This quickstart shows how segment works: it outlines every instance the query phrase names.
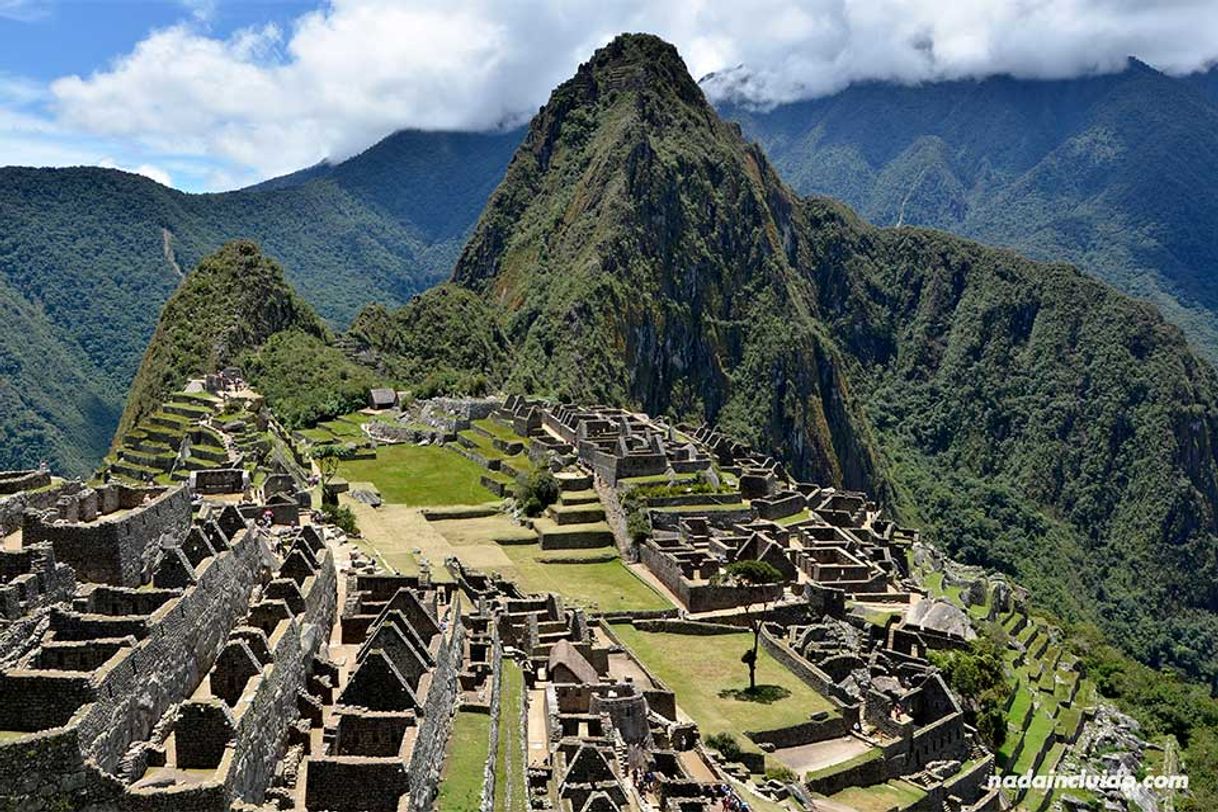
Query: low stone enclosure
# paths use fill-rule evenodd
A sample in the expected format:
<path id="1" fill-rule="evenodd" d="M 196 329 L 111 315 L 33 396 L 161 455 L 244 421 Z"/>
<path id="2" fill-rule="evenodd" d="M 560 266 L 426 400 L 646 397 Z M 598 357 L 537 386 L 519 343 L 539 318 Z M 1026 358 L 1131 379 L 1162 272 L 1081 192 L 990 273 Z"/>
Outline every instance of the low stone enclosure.
<path id="1" fill-rule="evenodd" d="M 53 510 L 25 512 L 22 525 L 22 544 L 31 545 L 47 542 L 53 546 L 57 558 L 74 569 L 81 580 L 135 588 L 149 581 L 162 547 L 172 546 L 185 534 L 191 515 L 191 494 L 184 486 L 136 488 L 120 484 L 107 484 L 60 496 Z"/>

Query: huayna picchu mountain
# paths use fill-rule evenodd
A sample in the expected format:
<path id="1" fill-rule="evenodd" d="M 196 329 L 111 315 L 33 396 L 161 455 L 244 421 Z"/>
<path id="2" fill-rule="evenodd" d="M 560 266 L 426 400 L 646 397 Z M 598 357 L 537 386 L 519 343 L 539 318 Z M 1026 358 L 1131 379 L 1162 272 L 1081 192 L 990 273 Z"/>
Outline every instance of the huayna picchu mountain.
<path id="1" fill-rule="evenodd" d="M 329 346 L 334 337 L 320 316 L 286 282 L 283 269 L 250 241 L 238 239 L 200 261 L 165 304 L 127 399 L 127 405 L 113 440 L 114 447 L 129 430 L 152 413 L 186 380 L 222 370 L 237 363 L 250 368 L 251 377 L 269 397 L 281 396 L 287 386 L 301 390 L 296 403 L 307 403 L 314 394 L 331 402 L 328 408 L 337 411 L 359 408 L 372 375 L 350 363 L 337 348 Z M 283 417 L 288 422 L 303 417 L 286 408 Z M 258 375 L 269 364 L 275 371 L 275 375 Z"/>
<path id="2" fill-rule="evenodd" d="M 1213 676 L 1218 630 L 1216 374 L 1156 312 L 1063 264 L 1042 264 L 927 229 L 871 227 L 837 201 L 799 197 L 779 180 L 763 153 L 711 109 L 673 47 L 649 35 L 615 39 L 558 88 L 535 119 L 455 267 L 453 282 L 483 298 L 484 317 L 430 322 L 501 331 L 509 361 L 500 382 L 510 390 L 638 405 L 651 412 L 702 419 L 783 455 L 801 476 L 885 494 L 948 549 L 970 560 L 1016 572 L 1061 614 L 1097 622 L 1143 660 Z M 426 335 L 403 340 L 410 319 L 365 317 L 359 343 L 365 351 L 425 344 Z"/>

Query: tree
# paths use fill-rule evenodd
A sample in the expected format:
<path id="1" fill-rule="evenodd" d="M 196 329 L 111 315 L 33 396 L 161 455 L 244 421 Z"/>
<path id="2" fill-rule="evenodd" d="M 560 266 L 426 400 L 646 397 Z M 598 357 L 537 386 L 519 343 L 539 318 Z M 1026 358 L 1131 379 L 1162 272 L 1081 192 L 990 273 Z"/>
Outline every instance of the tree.
<path id="1" fill-rule="evenodd" d="M 974 725 L 991 748 L 996 750 L 1003 744 L 1006 734 L 1006 718 L 1003 710 L 1012 688 L 1006 680 L 1001 648 L 991 639 L 983 637 L 972 642 L 968 650 L 932 651 L 929 656 L 931 662 L 941 670 L 948 685 L 960 697 L 967 721 Z"/>
<path id="2" fill-rule="evenodd" d="M 544 467 L 539 467 L 517 481 L 515 496 L 524 514 L 531 517 L 538 516 L 549 506 L 558 501 L 560 494 L 560 487 L 557 480 L 549 469 Z"/>
<path id="3" fill-rule="evenodd" d="M 322 498 L 323 504 L 337 504 L 337 499 L 330 495 L 327 487 L 329 483 L 337 473 L 341 460 L 348 455 L 347 449 L 340 444 L 320 444 L 312 448 L 311 455 L 319 470 L 322 492 Z"/>
<path id="4" fill-rule="evenodd" d="M 770 563 L 757 560 L 743 560 L 729 564 L 725 569 L 726 573 L 734 579 L 753 586 L 775 585 L 783 580 L 782 573 Z M 749 619 L 751 629 L 753 633 L 753 646 L 742 655 L 741 660 L 749 668 L 749 692 L 756 692 L 756 667 L 758 656 L 760 633 L 765 614 L 769 601 L 765 599 L 761 600 L 762 611 Z M 748 607 L 749 611 L 755 602 L 750 601 Z"/>

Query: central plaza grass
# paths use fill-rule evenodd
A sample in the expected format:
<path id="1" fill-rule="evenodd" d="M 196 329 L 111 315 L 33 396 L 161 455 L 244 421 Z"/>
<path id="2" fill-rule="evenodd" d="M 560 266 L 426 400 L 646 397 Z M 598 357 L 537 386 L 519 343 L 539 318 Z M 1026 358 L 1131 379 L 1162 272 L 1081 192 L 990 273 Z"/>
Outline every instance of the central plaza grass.
<path id="1" fill-rule="evenodd" d="M 465 812 L 478 808 L 483 787 L 484 769 L 488 753 L 490 730 L 490 718 L 487 714 L 462 711 L 455 714 L 452 731 L 448 744 L 436 806 L 437 812 Z"/>
<path id="2" fill-rule="evenodd" d="M 697 636 L 663 632 L 643 632 L 628 624 L 614 624 L 612 628 L 622 642 L 676 695 L 679 706 L 699 724 L 704 736 L 722 732 L 733 733 L 743 747 L 756 752 L 756 746 L 742 734 L 746 731 L 763 731 L 795 725 L 808 720 L 811 714 L 821 711 L 836 712 L 829 700 L 814 691 L 763 649 L 758 652 L 757 685 L 777 685 L 789 691 L 789 696 L 767 704 L 720 696 L 721 692 L 748 687 L 748 671 L 739 658 L 752 644 L 751 632 Z"/>
<path id="3" fill-rule="evenodd" d="M 402 444 L 379 447 L 376 459 L 362 460 L 348 460 L 341 463 L 338 475 L 349 481 L 372 482 L 386 502 L 416 506 L 484 503 L 495 496 L 479 484 L 484 468 L 452 450 L 443 447 Z"/>

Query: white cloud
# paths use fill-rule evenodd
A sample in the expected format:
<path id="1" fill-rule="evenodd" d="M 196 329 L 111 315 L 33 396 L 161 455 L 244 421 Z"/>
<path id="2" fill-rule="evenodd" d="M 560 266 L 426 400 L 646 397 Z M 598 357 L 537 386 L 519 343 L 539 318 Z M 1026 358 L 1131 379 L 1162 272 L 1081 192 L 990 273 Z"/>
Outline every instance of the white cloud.
<path id="1" fill-rule="evenodd" d="M 59 128 L 133 146 L 144 153 L 211 162 L 210 183 L 226 185 L 298 169 L 324 158 L 342 158 L 402 127 L 480 129 L 523 120 L 597 47 L 621 31 L 652 31 L 677 44 L 695 76 L 746 65 L 748 81 L 740 85 L 741 70 L 707 86 L 714 93 L 741 93 L 761 104 L 826 94 L 866 78 L 915 82 L 1007 72 L 1024 77 L 1061 77 L 1119 69 L 1131 54 L 1173 73 L 1195 70 L 1218 58 L 1218 4 L 1208 0 L 1175 0 L 1151 5 L 1140 0 L 975 0 L 955 4 L 929 0 L 763 0 L 749 3 L 721 0 L 587 2 L 463 0 L 335 0 L 296 19 L 287 31 L 268 24 L 221 38 L 208 32 L 211 0 L 184 0 L 192 16 L 178 26 L 153 31 L 130 51 L 89 76 L 68 76 L 51 83 L 49 112 Z M 0 14 L 15 1 L 0 0 Z"/>
<path id="2" fill-rule="evenodd" d="M 50 5 L 49 0 L 0 0 L 0 19 L 6 19 L 21 22 L 31 22 L 43 19 L 50 14 Z"/>

